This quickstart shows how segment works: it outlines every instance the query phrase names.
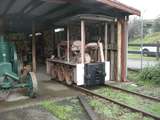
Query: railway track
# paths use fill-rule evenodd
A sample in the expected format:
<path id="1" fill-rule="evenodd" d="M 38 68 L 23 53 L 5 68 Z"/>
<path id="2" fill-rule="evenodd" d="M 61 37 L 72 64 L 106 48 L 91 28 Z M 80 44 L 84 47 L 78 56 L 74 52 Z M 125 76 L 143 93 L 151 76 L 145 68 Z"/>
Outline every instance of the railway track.
<path id="1" fill-rule="evenodd" d="M 157 116 L 145 111 L 138 109 L 134 107 L 129 106 L 126 104 L 122 103 L 110 98 L 105 97 L 101 95 L 97 94 L 94 92 L 85 88 L 76 86 L 77 85 L 74 85 L 71 87 L 88 95 L 89 95 L 97 97 L 101 99 L 109 101 L 113 103 L 121 106 L 128 109 L 132 110 L 132 111 L 140 113 L 144 115 L 145 116 L 151 117 L 152 118 L 156 120 L 160 120 L 160 116 Z"/>
<path id="2" fill-rule="evenodd" d="M 124 92 L 135 95 L 148 99 L 155 101 L 160 102 L 160 99 L 155 97 L 150 96 L 139 93 L 128 90 L 120 88 L 121 87 L 117 87 L 112 85 L 107 84 L 103 86 L 105 86 L 113 89 L 119 90 L 123 92 Z"/>
<path id="3" fill-rule="evenodd" d="M 123 103 L 119 102 L 115 100 L 104 96 L 96 93 L 91 90 L 88 89 L 83 87 L 80 87 L 76 85 L 66 85 L 65 83 L 58 81 L 57 82 L 62 84 L 71 88 L 79 91 L 85 94 L 92 96 L 94 96 L 101 99 L 112 102 L 113 103 L 128 109 L 132 111 L 140 113 L 145 116 L 150 117 L 156 120 L 160 120 L 160 116 L 154 115 L 150 113 L 136 108 Z M 148 95 L 147 98 L 149 99 L 152 99 L 152 97 L 150 97 L 148 98 Z M 135 94 L 134 92 L 133 94 Z"/>

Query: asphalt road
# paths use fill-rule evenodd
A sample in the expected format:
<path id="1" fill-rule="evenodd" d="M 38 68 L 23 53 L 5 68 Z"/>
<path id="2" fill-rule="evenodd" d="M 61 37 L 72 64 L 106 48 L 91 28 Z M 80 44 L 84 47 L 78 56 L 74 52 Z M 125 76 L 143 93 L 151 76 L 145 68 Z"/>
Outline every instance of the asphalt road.
<path id="1" fill-rule="evenodd" d="M 128 59 L 128 63 L 127 64 L 128 68 L 137 69 L 141 69 L 141 60 L 139 59 L 140 60 L 136 59 Z M 144 64 L 142 64 L 143 68 L 149 66 L 154 66 L 159 63 L 157 62 L 159 61 L 151 61 L 143 60 L 143 62 L 142 63 Z"/>

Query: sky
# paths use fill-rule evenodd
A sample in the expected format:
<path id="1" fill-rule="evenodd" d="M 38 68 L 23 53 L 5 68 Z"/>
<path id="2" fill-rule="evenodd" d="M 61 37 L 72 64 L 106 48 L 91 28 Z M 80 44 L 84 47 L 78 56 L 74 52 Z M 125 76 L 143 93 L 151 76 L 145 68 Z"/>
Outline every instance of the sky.
<path id="1" fill-rule="evenodd" d="M 142 14 L 144 19 L 154 19 L 159 16 L 160 16 L 160 0 L 117 0 L 121 2 L 121 3 L 125 3 L 125 4 L 135 8 L 141 11 Z"/>

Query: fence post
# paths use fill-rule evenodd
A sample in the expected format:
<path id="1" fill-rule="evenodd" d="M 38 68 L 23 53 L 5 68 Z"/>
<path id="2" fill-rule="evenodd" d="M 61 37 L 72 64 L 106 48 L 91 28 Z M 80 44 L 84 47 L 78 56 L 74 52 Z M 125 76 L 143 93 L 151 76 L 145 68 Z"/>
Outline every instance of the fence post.
<path id="1" fill-rule="evenodd" d="M 159 56 L 160 53 L 158 52 L 160 52 L 159 47 L 160 49 L 160 44 L 158 40 L 157 43 L 157 51 L 156 56 L 158 61 L 159 59 L 160 54 Z"/>

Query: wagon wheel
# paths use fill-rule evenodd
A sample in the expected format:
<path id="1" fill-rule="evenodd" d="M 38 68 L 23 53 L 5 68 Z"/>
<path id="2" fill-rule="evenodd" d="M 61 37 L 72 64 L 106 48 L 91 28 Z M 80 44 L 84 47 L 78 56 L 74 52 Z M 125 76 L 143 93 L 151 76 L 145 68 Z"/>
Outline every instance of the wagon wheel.
<path id="1" fill-rule="evenodd" d="M 72 85 L 73 83 L 73 79 L 72 70 L 67 70 L 65 73 L 65 80 L 67 85 Z"/>
<path id="2" fill-rule="evenodd" d="M 27 90 L 29 91 L 27 91 L 29 96 L 31 97 L 35 97 L 38 92 L 38 85 L 36 76 L 34 72 L 29 72 L 26 79 L 27 79 L 28 83 L 27 81 L 28 86 Z"/>
<path id="3" fill-rule="evenodd" d="M 58 80 L 60 81 L 64 81 L 63 71 L 62 67 L 64 66 L 60 66 L 58 69 Z"/>
<path id="4" fill-rule="evenodd" d="M 51 75 L 52 79 L 57 79 L 57 76 L 56 65 L 52 65 L 51 71 Z"/>
<path id="5" fill-rule="evenodd" d="M 54 71 L 55 77 L 55 79 L 58 79 L 58 70 L 59 70 L 56 64 L 55 67 Z"/>

